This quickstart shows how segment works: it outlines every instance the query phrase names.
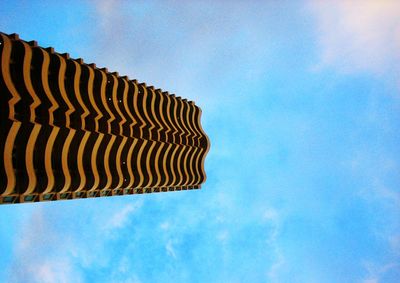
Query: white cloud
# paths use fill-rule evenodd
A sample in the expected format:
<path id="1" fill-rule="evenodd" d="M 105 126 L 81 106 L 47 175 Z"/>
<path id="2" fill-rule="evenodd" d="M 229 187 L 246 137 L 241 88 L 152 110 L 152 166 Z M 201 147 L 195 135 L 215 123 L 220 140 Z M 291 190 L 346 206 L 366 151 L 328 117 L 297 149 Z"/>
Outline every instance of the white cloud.
<path id="1" fill-rule="evenodd" d="M 400 234 L 396 234 L 398 235 L 390 235 L 388 238 L 388 240 L 395 254 L 398 254 L 396 255 L 400 256 Z"/>
<path id="2" fill-rule="evenodd" d="M 170 228 L 170 223 L 167 221 L 166 221 L 162 223 L 161 222 L 160 227 L 161 229 L 166 231 L 167 230 Z"/>
<path id="3" fill-rule="evenodd" d="M 277 211 L 275 209 L 271 208 L 267 208 L 265 211 L 263 216 L 265 220 L 269 221 L 276 222 L 279 220 L 279 216 Z"/>
<path id="4" fill-rule="evenodd" d="M 58 241 L 62 236 L 51 229 L 49 223 L 52 221 L 40 207 L 34 213 L 29 221 L 23 225 L 21 236 L 18 240 L 15 248 L 15 252 L 8 280 L 8 282 L 34 282 L 47 283 L 58 282 L 62 283 L 75 282 L 82 282 L 82 277 L 80 273 L 74 269 L 72 258 L 68 255 L 68 249 L 64 248 L 69 246 L 68 240 Z"/>
<path id="5" fill-rule="evenodd" d="M 391 215 L 398 215 L 400 212 L 400 193 L 397 187 L 391 187 L 384 184 L 383 180 L 384 180 L 381 176 L 373 175 L 375 173 L 371 172 L 371 176 L 369 181 L 369 185 L 363 188 L 359 192 L 360 196 L 367 201 L 373 203 L 378 203 L 384 208 L 389 209 L 393 214 Z"/>
<path id="6" fill-rule="evenodd" d="M 316 1 L 309 1 L 309 7 L 313 15 L 316 19 L 317 35 L 321 52 L 321 57 L 317 68 L 329 67 L 333 67 L 343 72 L 371 72 L 376 74 L 380 74 L 385 72 L 399 70 L 400 62 L 400 1 L 392 0 L 377 1 L 373 0 L 333 1 Z"/>
<path id="7" fill-rule="evenodd" d="M 280 246 L 278 242 L 280 230 L 281 225 L 282 217 L 279 212 L 279 211 L 272 207 L 267 207 L 264 212 L 262 216 L 263 220 L 268 222 L 271 226 L 271 231 L 267 239 L 267 242 L 271 249 L 274 255 L 274 260 L 270 266 L 267 272 L 268 282 L 281 282 L 279 277 L 282 267 L 285 262 L 285 258 Z"/>
<path id="8" fill-rule="evenodd" d="M 140 283 L 142 282 L 137 275 L 133 271 L 134 267 L 133 269 L 131 262 L 131 258 L 128 256 L 123 256 L 119 261 L 119 262 L 116 269 L 113 269 L 107 280 L 107 281 L 115 283 Z"/>
<path id="9" fill-rule="evenodd" d="M 284 264 L 285 263 L 285 259 L 282 252 L 277 248 L 279 247 L 275 247 L 275 256 L 276 258 L 274 262 L 269 269 L 267 275 L 270 281 L 273 282 L 279 282 L 279 272 Z"/>
<path id="10" fill-rule="evenodd" d="M 82 282 L 82 280 L 75 270 L 74 270 L 72 265 L 69 261 L 54 259 L 54 261 L 48 262 L 37 262 L 33 265 L 32 274 L 36 274 L 34 276 L 36 282 L 49 283 L 57 282 L 61 283 L 78 282 Z"/>
<path id="11" fill-rule="evenodd" d="M 15 250 L 8 272 L 7 282 L 84 282 L 82 271 L 100 267 L 104 268 L 112 264 L 111 259 L 112 255 L 107 248 L 107 243 L 111 242 L 117 238 L 122 229 L 131 223 L 132 214 L 142 206 L 143 200 L 139 200 L 125 204 L 117 200 L 99 211 L 99 204 L 85 199 L 86 205 L 77 201 L 39 204 L 34 210 L 33 214 L 20 225 L 21 229 L 17 234 Z M 131 279 L 123 282 L 141 282 L 135 277 L 128 277 Z M 126 263 L 121 262 L 120 270 L 127 270 Z M 85 215 L 81 215 L 84 207 Z"/>
<path id="12" fill-rule="evenodd" d="M 218 232 L 216 237 L 218 241 L 222 242 L 222 243 L 226 242 L 229 238 L 229 231 L 225 230 L 221 230 L 223 231 Z"/>
<path id="13" fill-rule="evenodd" d="M 261 5 L 244 1 L 234 1 L 228 5 L 222 1 L 183 2 L 178 5 L 173 1 L 155 1 L 151 2 L 141 1 L 130 2 L 126 1 L 93 1 L 93 7 L 96 14 L 96 24 L 102 28 L 92 30 L 97 41 L 92 53 L 87 56 L 89 60 L 95 60 L 99 66 L 106 66 L 111 70 L 118 70 L 120 74 L 139 80 L 195 101 L 200 106 L 207 104 L 207 110 L 219 111 L 215 105 L 222 99 L 232 100 L 240 94 L 226 91 L 220 92 L 210 91 L 210 88 L 221 87 L 231 81 L 244 79 L 250 83 L 261 79 L 269 66 L 266 62 L 273 41 L 266 28 L 271 28 L 269 17 L 277 7 L 269 3 Z M 148 20 L 154 17 L 153 11 L 157 11 L 156 21 Z"/>
<path id="14" fill-rule="evenodd" d="M 366 263 L 365 266 L 368 272 L 368 277 L 361 282 L 365 283 L 383 283 L 381 280 L 384 275 L 388 272 L 392 270 L 400 267 L 400 263 L 391 262 L 393 263 L 382 264 L 378 265 L 370 263 Z"/>
<path id="15" fill-rule="evenodd" d="M 134 203 L 129 204 L 122 208 L 118 210 L 114 214 L 109 217 L 109 221 L 107 221 L 104 227 L 104 230 L 111 230 L 124 227 L 127 224 L 132 213 L 138 210 L 142 205 L 142 201 L 139 201 L 139 200 Z"/>
<path id="16" fill-rule="evenodd" d="M 119 280 L 115 281 L 111 281 L 114 283 L 139 283 L 143 282 L 141 281 L 135 276 L 131 276 L 130 278 L 124 279 L 120 281 Z"/>
<path id="17" fill-rule="evenodd" d="M 168 241 L 165 247 L 166 250 L 168 255 L 176 259 L 177 256 L 175 250 L 173 246 L 172 240 L 168 240 Z"/>

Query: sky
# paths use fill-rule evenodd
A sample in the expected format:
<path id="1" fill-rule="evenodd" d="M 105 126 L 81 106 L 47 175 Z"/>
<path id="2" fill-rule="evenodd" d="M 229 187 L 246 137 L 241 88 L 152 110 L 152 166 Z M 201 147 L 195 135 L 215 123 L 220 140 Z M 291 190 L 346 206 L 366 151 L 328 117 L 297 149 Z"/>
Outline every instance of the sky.
<path id="1" fill-rule="evenodd" d="M 37 40 L 41 47 L 53 46 L 58 53 L 69 52 L 72 58 L 80 58 L 110 70 L 194 101 L 202 110 L 202 124 L 212 143 L 205 164 L 207 179 L 201 190 L 80 200 L 0 206 L 0 282 L 118 282 L 122 283 L 167 282 L 368 283 L 398 283 L 400 275 L 400 1 L 205 1 L 42 1 L 2 0 L 0 10 L 0 32 L 19 34 L 24 41 Z"/>

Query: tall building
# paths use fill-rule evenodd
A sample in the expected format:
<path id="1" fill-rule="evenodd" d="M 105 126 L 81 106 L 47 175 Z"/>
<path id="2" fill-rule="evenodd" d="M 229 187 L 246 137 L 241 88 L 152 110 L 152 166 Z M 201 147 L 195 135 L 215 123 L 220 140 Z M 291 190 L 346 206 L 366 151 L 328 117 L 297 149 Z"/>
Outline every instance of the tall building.
<path id="1" fill-rule="evenodd" d="M 106 68 L 97 68 L 95 64 L 85 64 L 82 59 L 71 59 L 68 54 L 59 54 L 52 49 L 39 47 L 35 41 L 27 42 L 19 39 L 18 35 L 0 33 L 1 73 L 0 78 L 0 158 L 0 203 L 29 202 L 169 191 L 198 189 L 205 180 L 204 162 L 210 143 L 200 124 L 201 109 L 192 102 L 123 76 L 108 72 Z"/>

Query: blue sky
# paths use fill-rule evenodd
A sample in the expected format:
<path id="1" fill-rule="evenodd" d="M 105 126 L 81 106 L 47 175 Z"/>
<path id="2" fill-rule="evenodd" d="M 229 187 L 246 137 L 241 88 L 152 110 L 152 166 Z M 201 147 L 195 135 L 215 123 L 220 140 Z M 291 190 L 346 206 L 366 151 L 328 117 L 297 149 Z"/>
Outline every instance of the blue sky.
<path id="1" fill-rule="evenodd" d="M 69 52 L 73 58 L 81 57 L 85 60 L 195 101 L 203 110 L 202 123 L 211 141 L 211 149 L 206 160 L 207 181 L 199 191 L 168 193 L 34 204 L 4 205 L 0 207 L 0 277 L 3 282 L 222 282 L 318 283 L 322 282 L 397 283 L 400 275 L 400 1 L 196 1 L 64 1 L 16 1 L 3 1 L 0 10 L 0 31 L 20 34 L 21 39 L 38 41 L 41 46 L 52 46 L 59 53 Z"/>

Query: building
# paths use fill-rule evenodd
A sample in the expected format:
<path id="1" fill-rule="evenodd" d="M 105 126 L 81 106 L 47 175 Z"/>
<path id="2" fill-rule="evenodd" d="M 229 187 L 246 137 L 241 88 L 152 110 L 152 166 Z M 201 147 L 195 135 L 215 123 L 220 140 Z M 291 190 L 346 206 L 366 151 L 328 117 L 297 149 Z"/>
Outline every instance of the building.
<path id="1" fill-rule="evenodd" d="M 52 49 L 39 47 L 35 41 L 27 42 L 19 39 L 18 35 L 0 33 L 1 74 L 0 79 L 0 157 L 0 203 L 11 203 L 55 200 L 157 192 L 198 189 L 205 180 L 204 162 L 210 143 L 200 124 L 201 110 L 194 103 L 142 83 L 108 72 L 106 68 L 98 68 L 93 64 L 85 64 L 82 59 L 71 59 L 68 54 L 59 54 Z"/>

